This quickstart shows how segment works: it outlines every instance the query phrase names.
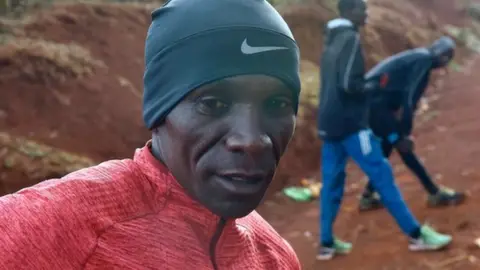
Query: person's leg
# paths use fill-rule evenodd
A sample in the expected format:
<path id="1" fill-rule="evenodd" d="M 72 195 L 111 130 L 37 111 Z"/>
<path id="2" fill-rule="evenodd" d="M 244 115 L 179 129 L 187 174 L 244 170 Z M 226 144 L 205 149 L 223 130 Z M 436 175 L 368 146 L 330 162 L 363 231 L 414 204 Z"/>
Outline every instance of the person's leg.
<path id="1" fill-rule="evenodd" d="M 463 203 L 466 197 L 464 193 L 455 191 L 447 188 L 440 188 L 435 184 L 422 163 L 415 154 L 414 152 L 399 152 L 400 156 L 404 163 L 415 175 L 418 178 L 425 189 L 429 194 L 428 201 L 428 205 L 433 207 L 440 206 L 457 205 Z"/>
<path id="2" fill-rule="evenodd" d="M 412 151 L 404 152 L 398 151 L 401 158 L 404 163 L 415 175 L 420 181 L 428 193 L 432 195 L 438 193 L 439 189 L 435 183 L 432 180 L 425 168 L 417 157 Z"/>
<path id="3" fill-rule="evenodd" d="M 322 146 L 322 187 L 320 197 L 320 218 L 321 230 L 320 239 L 322 246 L 331 246 L 334 240 L 333 233 L 333 224 L 337 216 L 342 200 L 345 182 L 345 169 L 347 158 L 347 156 L 340 142 L 327 142 L 326 140 Z"/>
<path id="4" fill-rule="evenodd" d="M 382 153 L 379 141 L 372 135 L 370 130 L 364 130 L 356 134 L 351 136 L 344 142 L 347 153 L 351 156 L 369 177 L 375 189 L 380 195 L 382 203 L 393 217 L 404 233 L 410 236 L 410 240 L 409 249 L 413 251 L 434 250 L 440 249 L 451 243 L 452 237 L 448 235 L 440 234 L 428 226 L 421 226 L 411 213 L 402 197 L 399 190 L 395 184 L 392 170 L 390 165 Z"/>
<path id="5" fill-rule="evenodd" d="M 381 201 L 373 186 L 372 182 L 369 180 L 365 189 L 361 196 L 359 203 L 359 211 L 368 211 L 375 210 L 383 208 Z M 389 142 L 387 138 L 381 138 L 381 142 L 382 152 L 385 158 L 389 158 L 391 154 L 393 149 L 393 145 Z"/>
<path id="6" fill-rule="evenodd" d="M 381 142 L 382 152 L 384 156 L 384 157 L 389 158 L 392 152 L 394 147 L 393 144 L 388 141 L 388 138 L 381 138 Z"/>
<path id="7" fill-rule="evenodd" d="M 381 139 L 381 143 L 383 155 L 388 159 L 391 154 L 394 146 L 390 143 L 389 139 L 395 140 L 399 136 L 397 132 L 398 128 L 398 121 L 395 116 L 395 114 L 388 105 L 389 104 L 382 99 L 373 99 L 371 103 L 369 118 L 370 129 L 373 133 L 373 134 Z M 366 204 L 367 210 L 374 209 L 382 206 L 376 207 L 375 205 L 370 205 L 370 199 L 379 203 L 378 199 L 373 196 L 375 192 L 373 185 L 369 179 L 365 189 L 362 195 L 363 200 Z"/>
<path id="8" fill-rule="evenodd" d="M 373 195 L 375 191 L 373 185 L 370 180 L 369 180 L 362 195 L 364 198 L 368 198 L 372 196 L 373 196 Z"/>
<path id="9" fill-rule="evenodd" d="M 367 175 L 375 190 L 379 193 L 383 204 L 394 218 L 404 233 L 414 238 L 418 237 L 420 225 L 416 219 L 412 215 L 395 184 L 392 169 L 388 161 L 384 156 L 382 152 L 380 142 L 375 138 L 370 130 L 364 130 L 351 136 L 345 141 L 345 145 L 347 152 Z"/>
<path id="10" fill-rule="evenodd" d="M 385 138 L 382 138 L 381 141 L 382 152 L 385 158 L 389 158 L 391 154 L 393 149 L 393 145 Z M 363 194 L 364 197 L 367 197 L 372 196 L 375 191 L 372 183 L 370 180 L 367 184 L 367 185 Z"/>
<path id="11" fill-rule="evenodd" d="M 322 186 L 320 200 L 320 249 L 316 259 L 323 260 L 328 260 L 338 253 L 343 254 L 348 253 L 351 249 L 351 244 L 336 239 L 333 234 L 333 226 L 342 202 L 345 182 L 345 168 L 347 160 L 347 156 L 341 142 L 331 142 L 325 141 L 322 147 Z"/>

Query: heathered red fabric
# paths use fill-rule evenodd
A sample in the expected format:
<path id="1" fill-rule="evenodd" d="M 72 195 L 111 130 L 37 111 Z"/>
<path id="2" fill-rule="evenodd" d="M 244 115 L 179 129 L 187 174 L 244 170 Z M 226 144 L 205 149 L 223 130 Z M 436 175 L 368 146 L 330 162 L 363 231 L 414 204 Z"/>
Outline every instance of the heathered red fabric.
<path id="1" fill-rule="evenodd" d="M 45 181 L 37 185 L 0 198 L 0 269 L 16 270 L 27 269 L 63 270 L 70 269 L 174 269 L 178 270 L 203 269 L 214 269 L 209 254 L 209 246 L 219 218 L 185 194 L 167 169 L 152 156 L 148 147 L 137 150 L 133 159 L 110 161 L 72 173 L 63 178 Z M 228 221 L 216 248 L 216 261 L 219 269 L 253 269 L 291 270 L 301 269 L 298 260 L 291 246 L 255 211 L 244 218 Z"/>

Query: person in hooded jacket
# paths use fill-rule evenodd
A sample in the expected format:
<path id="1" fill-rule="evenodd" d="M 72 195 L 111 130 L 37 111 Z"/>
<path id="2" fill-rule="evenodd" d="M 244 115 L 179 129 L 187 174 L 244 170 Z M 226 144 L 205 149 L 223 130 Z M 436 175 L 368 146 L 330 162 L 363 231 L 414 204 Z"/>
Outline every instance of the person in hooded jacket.
<path id="1" fill-rule="evenodd" d="M 429 48 L 418 48 L 405 51 L 385 59 L 366 74 L 366 81 L 372 80 L 379 82 L 379 87 L 384 90 L 378 92 L 372 97 L 370 111 L 370 125 L 375 135 L 381 138 L 383 154 L 388 158 L 391 154 L 393 149 L 397 150 L 404 163 L 417 177 L 429 195 L 427 204 L 433 207 L 437 206 L 456 205 L 462 203 L 465 198 L 465 194 L 445 187 L 438 187 L 434 182 L 414 152 L 414 145 L 411 135 L 416 108 L 428 85 L 432 71 L 445 67 L 453 59 L 455 48 L 455 42 L 449 37 L 445 36 L 436 40 Z M 361 211 L 381 208 L 382 204 L 372 184 L 368 183 L 360 201 L 359 207 Z"/>
<path id="2" fill-rule="evenodd" d="M 290 245 L 255 211 L 273 178 L 277 165 L 293 134 L 300 90 L 299 69 L 299 49 L 288 26 L 276 10 L 265 0 L 171 0 L 152 13 L 152 22 L 146 38 L 143 108 L 143 118 L 153 137 L 144 147 L 136 150 L 133 159 L 112 160 L 74 172 L 60 179 L 52 179 L 0 198 L 0 269 L 10 270 L 35 269 L 63 270 L 72 269 L 171 269 L 244 269 L 299 270 L 300 266 L 297 256 Z"/>
<path id="3" fill-rule="evenodd" d="M 368 176 L 373 186 L 380 194 L 381 200 L 402 230 L 410 239 L 409 249 L 414 251 L 425 250 L 434 250 L 442 248 L 449 244 L 452 240 L 451 236 L 438 233 L 428 225 L 421 226 L 409 210 L 398 189 L 395 184 L 392 169 L 388 161 L 383 155 L 380 143 L 369 128 L 368 117 L 370 92 L 378 89 L 378 82 L 374 81 L 365 82 L 365 72 L 364 61 L 359 32 L 359 28 L 365 24 L 367 17 L 367 5 L 365 0 L 340 0 L 338 4 L 339 13 L 341 17 L 328 22 L 325 29 L 324 48 L 321 61 L 321 88 L 318 119 L 319 136 L 323 139 L 322 152 L 322 187 L 320 199 L 320 248 L 316 258 L 320 260 L 327 260 L 333 258 L 335 254 L 345 254 L 351 251 L 352 245 L 339 239 L 333 235 L 333 224 L 337 215 L 342 201 L 346 175 L 345 166 L 350 156 Z"/>

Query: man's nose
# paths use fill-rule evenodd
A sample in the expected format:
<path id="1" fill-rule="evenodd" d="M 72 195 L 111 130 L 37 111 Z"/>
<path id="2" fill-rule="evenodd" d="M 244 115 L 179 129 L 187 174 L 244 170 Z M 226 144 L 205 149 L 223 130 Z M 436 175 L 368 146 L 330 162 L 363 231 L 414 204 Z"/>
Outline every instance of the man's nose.
<path id="1" fill-rule="evenodd" d="M 248 110 L 240 115 L 238 115 L 232 123 L 231 129 L 226 141 L 227 148 L 231 151 L 238 152 L 243 152 L 252 155 L 261 153 L 268 149 L 272 149 L 273 145 L 272 140 L 262 126 L 261 116 L 251 110 Z"/>

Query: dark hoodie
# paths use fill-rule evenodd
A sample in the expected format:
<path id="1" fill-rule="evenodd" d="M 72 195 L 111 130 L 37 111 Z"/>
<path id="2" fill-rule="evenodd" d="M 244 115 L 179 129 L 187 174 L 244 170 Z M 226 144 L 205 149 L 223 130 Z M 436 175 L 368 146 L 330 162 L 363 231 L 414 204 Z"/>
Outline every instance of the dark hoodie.
<path id="1" fill-rule="evenodd" d="M 352 134 L 368 127 L 368 102 L 364 87 L 364 59 L 358 31 L 351 21 L 343 18 L 339 18 L 328 22 L 325 29 L 324 46 L 324 50 L 321 59 L 321 88 L 318 121 L 319 136 L 327 140 L 340 140 Z"/>
<path id="2" fill-rule="evenodd" d="M 399 53 L 384 60 L 367 73 L 365 77 L 367 81 L 374 80 L 379 80 L 382 76 L 385 81 L 382 92 L 378 90 L 372 100 L 370 120 L 370 124 L 375 134 L 383 138 L 395 132 L 400 137 L 410 135 L 413 127 L 413 118 L 419 101 L 428 85 L 432 68 L 434 68 L 434 58 L 431 53 L 427 48 L 417 48 Z M 401 108 L 403 109 L 402 118 L 398 120 L 393 117 L 394 112 Z"/>

